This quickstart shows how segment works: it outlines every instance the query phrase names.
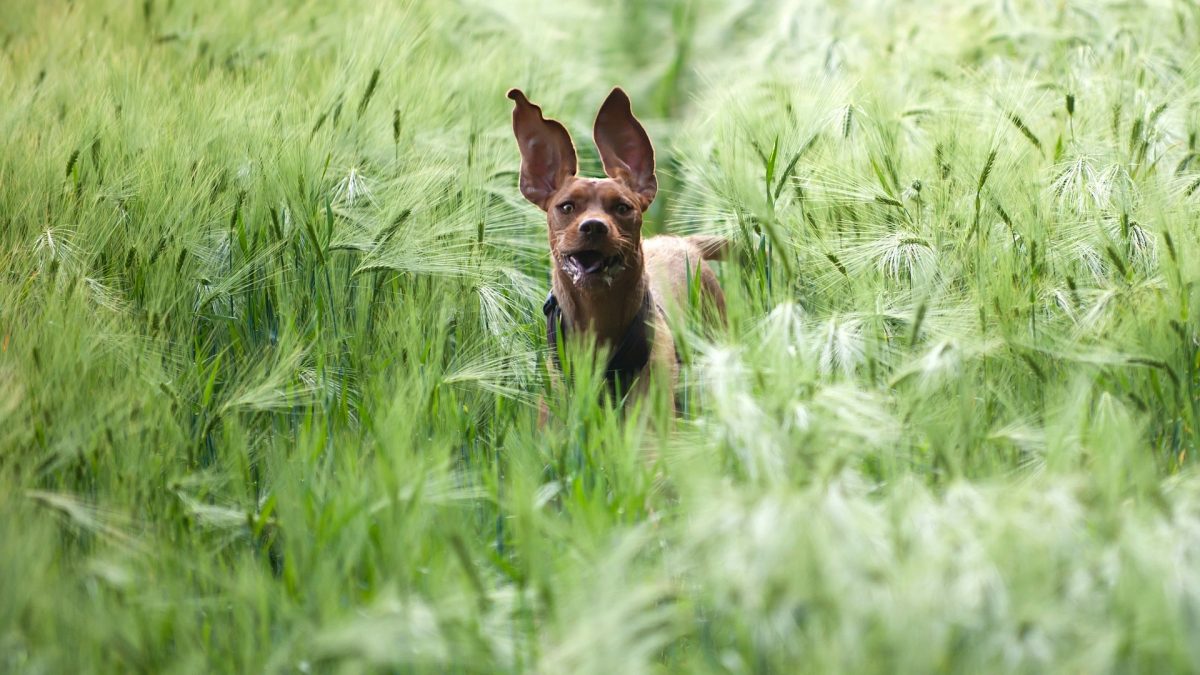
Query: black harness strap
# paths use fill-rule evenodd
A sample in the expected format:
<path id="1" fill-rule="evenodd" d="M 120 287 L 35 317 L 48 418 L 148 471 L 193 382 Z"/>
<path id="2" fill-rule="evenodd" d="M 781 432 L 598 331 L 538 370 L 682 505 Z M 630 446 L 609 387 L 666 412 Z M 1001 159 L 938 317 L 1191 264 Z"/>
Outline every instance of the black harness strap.
<path id="1" fill-rule="evenodd" d="M 627 394 L 634 379 L 645 368 L 649 361 L 653 332 L 648 320 L 654 306 L 651 294 L 646 292 L 642 305 L 609 358 L 604 373 L 606 383 L 616 399 L 621 399 Z M 547 340 L 555 365 L 561 370 L 562 366 L 558 350 L 560 334 L 565 336 L 569 327 L 555 295 L 551 292 L 543 306 L 543 311 L 547 319 Z"/>

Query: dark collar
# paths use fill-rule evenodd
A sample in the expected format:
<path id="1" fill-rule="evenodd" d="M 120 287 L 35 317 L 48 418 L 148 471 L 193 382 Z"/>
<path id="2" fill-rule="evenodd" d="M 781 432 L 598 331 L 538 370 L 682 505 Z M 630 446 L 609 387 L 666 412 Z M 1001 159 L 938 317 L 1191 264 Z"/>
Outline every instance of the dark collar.
<path id="1" fill-rule="evenodd" d="M 648 322 L 655 305 L 648 290 L 643 297 L 642 305 L 609 358 L 605 368 L 604 376 L 610 392 L 619 400 L 627 394 L 635 377 L 644 370 L 649 361 L 653 331 Z M 558 350 L 560 334 L 565 336 L 570 328 L 552 291 L 542 307 L 547 319 L 547 342 L 556 366 L 562 367 Z"/>

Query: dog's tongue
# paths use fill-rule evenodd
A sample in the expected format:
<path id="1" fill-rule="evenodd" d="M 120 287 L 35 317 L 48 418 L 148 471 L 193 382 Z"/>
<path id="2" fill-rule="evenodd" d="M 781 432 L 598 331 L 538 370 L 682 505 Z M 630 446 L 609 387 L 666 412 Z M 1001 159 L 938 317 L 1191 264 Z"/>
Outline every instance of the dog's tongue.
<path id="1" fill-rule="evenodd" d="M 572 256 L 582 272 L 589 274 L 597 272 L 602 269 L 604 262 L 604 258 L 599 252 L 593 251 L 583 251 Z"/>

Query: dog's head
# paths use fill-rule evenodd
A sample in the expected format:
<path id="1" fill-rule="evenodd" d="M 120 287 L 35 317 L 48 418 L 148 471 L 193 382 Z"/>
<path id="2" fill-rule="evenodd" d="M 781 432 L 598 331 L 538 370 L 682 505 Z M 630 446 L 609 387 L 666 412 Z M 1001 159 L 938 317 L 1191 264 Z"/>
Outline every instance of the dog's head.
<path id="1" fill-rule="evenodd" d="M 507 96 L 515 102 L 513 125 L 522 157 L 520 188 L 523 195 L 547 213 L 550 244 L 555 263 L 574 285 L 584 290 L 611 286 L 634 268 L 640 269 L 642 213 L 651 205 L 657 190 L 653 148 L 647 134 L 632 113 L 630 101 L 624 91 L 616 87 L 604 102 L 595 120 L 593 136 L 607 177 L 603 179 L 578 177 L 576 154 L 568 131 L 557 121 L 544 119 L 540 108 L 530 102 L 520 90 L 512 89 Z"/>

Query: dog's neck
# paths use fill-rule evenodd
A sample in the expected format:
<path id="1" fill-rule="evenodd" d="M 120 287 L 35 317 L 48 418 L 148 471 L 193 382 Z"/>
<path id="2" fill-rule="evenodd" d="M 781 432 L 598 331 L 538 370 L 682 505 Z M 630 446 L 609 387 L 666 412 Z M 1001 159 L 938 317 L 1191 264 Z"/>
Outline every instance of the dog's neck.
<path id="1" fill-rule="evenodd" d="M 572 329 L 588 336 L 600 345 L 611 347 L 618 344 L 643 306 L 648 286 L 643 263 L 640 247 L 635 260 L 625 260 L 626 270 L 611 286 L 600 286 L 589 289 L 579 289 L 557 264 L 552 279 L 552 290 L 559 303 L 563 317 Z"/>

